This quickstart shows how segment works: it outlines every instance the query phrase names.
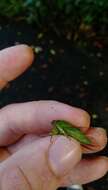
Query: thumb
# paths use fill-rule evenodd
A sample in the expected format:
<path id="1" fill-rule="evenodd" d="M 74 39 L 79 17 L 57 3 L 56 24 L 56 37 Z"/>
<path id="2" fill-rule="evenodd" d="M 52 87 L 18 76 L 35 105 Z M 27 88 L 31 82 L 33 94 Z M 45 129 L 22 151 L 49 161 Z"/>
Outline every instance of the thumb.
<path id="1" fill-rule="evenodd" d="M 9 158 L 2 163 L 0 167 L 0 189 L 3 190 L 9 189 L 8 190 L 14 189 L 17 190 L 21 189 L 25 190 L 29 190 L 33 189 L 38 190 L 45 190 L 47 189 L 54 190 L 58 188 L 62 177 L 65 175 L 80 161 L 81 157 L 81 151 L 79 143 L 77 141 L 68 139 L 68 138 L 61 136 L 57 137 L 54 137 L 51 141 L 51 137 L 46 137 L 40 140 L 37 140 L 29 145 L 27 145 L 23 148 L 14 154 Z"/>

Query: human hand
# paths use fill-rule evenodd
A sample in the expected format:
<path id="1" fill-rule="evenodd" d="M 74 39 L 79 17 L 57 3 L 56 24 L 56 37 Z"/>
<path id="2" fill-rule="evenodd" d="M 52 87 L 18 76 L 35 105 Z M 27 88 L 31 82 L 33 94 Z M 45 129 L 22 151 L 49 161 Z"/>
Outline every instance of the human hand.
<path id="1" fill-rule="evenodd" d="M 100 128 L 89 128 L 90 124 L 90 119 L 87 113 L 82 110 L 57 102 L 51 101 L 41 101 L 37 102 L 33 102 L 20 104 L 16 104 L 4 107 L 0 111 L 0 158 L 1 162 L 0 167 L 0 190 L 21 189 L 26 190 L 35 189 L 42 190 L 47 189 L 54 190 L 60 186 L 65 186 L 76 183 L 81 184 L 87 183 L 94 180 L 99 178 L 105 174 L 108 170 L 108 162 L 107 158 L 103 157 L 99 157 L 92 159 L 81 159 L 83 152 L 88 153 L 96 152 L 104 148 L 107 141 L 106 134 L 104 130 Z M 48 134 L 51 128 L 51 121 L 55 119 L 64 119 L 81 128 L 81 130 L 85 131 L 93 143 L 93 146 L 88 149 L 82 148 L 78 142 L 73 139 L 71 140 L 65 137 L 60 136 L 58 137 L 53 137 L 53 144 Z M 21 59 L 16 63 L 20 66 L 19 72 L 16 72 L 16 66 L 14 67 L 12 66 L 10 70 L 10 75 L 11 79 L 5 80 L 8 81 L 14 78 L 23 71 L 21 63 L 25 63 L 26 67 L 31 64 L 33 58 L 32 54 L 29 54 L 29 62 L 26 55 L 23 61 L 21 57 L 23 56 L 21 52 L 25 53 L 19 49 L 20 53 L 16 50 L 17 57 Z M 10 53 L 8 59 L 9 61 L 11 56 L 12 56 L 11 60 L 14 60 L 12 52 L 14 50 L 7 50 L 11 52 Z M 6 62 L 3 58 L 1 62 L 8 65 L 8 61 Z M 4 57 L 8 56 L 4 52 Z M 2 77 L 3 72 L 2 70 L 1 75 Z M 9 73 L 8 73 L 4 76 L 7 76 Z M 6 70 L 8 68 L 6 65 Z M 5 85 L 1 85 L 2 87 Z"/>
<path id="2" fill-rule="evenodd" d="M 41 190 L 45 190 L 47 189 L 54 190 L 58 187 L 62 186 L 66 186 L 74 184 L 84 184 L 97 179 L 104 175 L 108 170 L 108 159 L 105 157 L 99 157 L 83 159 L 81 158 L 83 153 L 91 153 L 96 152 L 104 148 L 106 144 L 107 140 L 105 131 L 101 128 L 90 128 L 90 119 L 88 114 L 84 111 L 80 109 L 69 106 L 58 102 L 52 101 L 39 101 L 33 102 L 19 104 L 15 104 L 7 106 L 1 109 L 0 114 L 0 138 L 1 154 L 0 177 L 0 189 L 3 190 L 19 189 L 28 190 L 34 189 Z M 87 149 L 81 147 L 79 143 L 76 140 L 61 136 L 53 137 L 53 142 L 48 134 L 51 129 L 51 121 L 57 119 L 62 119 L 66 120 L 79 127 L 83 131 L 84 131 L 91 140 L 94 145 Z M 5 149 L 2 148 L 5 146 Z"/>

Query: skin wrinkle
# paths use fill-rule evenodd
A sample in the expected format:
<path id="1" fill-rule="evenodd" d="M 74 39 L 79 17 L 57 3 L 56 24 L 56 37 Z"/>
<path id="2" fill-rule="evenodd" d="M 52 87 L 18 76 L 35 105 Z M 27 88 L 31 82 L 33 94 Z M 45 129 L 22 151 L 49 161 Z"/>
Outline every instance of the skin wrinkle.
<path id="1" fill-rule="evenodd" d="M 24 178 L 27 183 L 27 184 L 29 188 L 29 190 L 33 190 L 32 187 L 32 186 L 27 177 L 19 165 L 18 168 L 20 172 Z"/>
<path id="2" fill-rule="evenodd" d="M 59 184 L 60 178 L 61 177 L 56 176 L 51 167 L 49 161 L 49 150 L 52 145 L 54 142 L 53 143 L 51 138 L 50 143 L 47 150 L 45 152 L 45 158 L 47 166 L 49 171 L 53 177 L 54 180 L 55 178 L 54 182 L 55 180 L 57 184 Z M 56 187 L 57 189 L 58 187 L 59 186 Z M 55 182 L 54 185 L 55 186 Z M 43 183 L 43 185 L 44 185 L 44 184 Z M 52 185 L 53 185 L 53 184 L 52 183 Z M 44 189 L 44 188 L 43 187 L 43 189 Z M 55 189 L 55 188 L 54 187 L 54 189 Z"/>
<path id="3" fill-rule="evenodd" d="M 60 179 L 60 177 L 56 176 L 51 167 L 49 161 L 49 151 L 51 146 L 53 145 L 56 140 L 57 139 L 54 139 L 55 141 L 52 140 L 52 136 L 50 142 L 50 143 L 48 147 L 48 150 L 46 150 L 45 155 L 47 165 L 49 170 L 55 178 L 59 181 Z"/>
<path id="4" fill-rule="evenodd" d="M 10 178 L 10 174 L 9 171 L 7 176 L 7 172 L 8 170 L 3 169 L 1 173 L 2 173 L 2 177 L 1 175 L 2 179 L 1 182 L 3 183 L 0 183 L 0 190 L 4 190 L 8 189 L 3 187 L 8 187 L 9 189 L 10 190 L 10 183 L 12 188 L 14 184 L 14 187 L 16 187 L 15 190 L 16 188 L 19 189 L 16 185 L 17 185 L 17 183 L 15 184 L 14 182 L 12 186 L 12 182 L 11 184 L 12 180 L 10 181 L 9 182 L 8 175 Z M 22 183 L 22 186 L 27 188 L 25 189 L 24 187 L 23 190 L 32 190 L 30 187 L 30 185 L 27 178 L 21 168 L 17 165 L 15 169 L 16 169 L 17 173 L 17 178 L 19 176 L 18 180 L 19 179 Z M 6 183 L 6 178 L 7 180 L 8 183 Z M 15 173 L 15 177 L 16 179 L 16 175 Z"/>

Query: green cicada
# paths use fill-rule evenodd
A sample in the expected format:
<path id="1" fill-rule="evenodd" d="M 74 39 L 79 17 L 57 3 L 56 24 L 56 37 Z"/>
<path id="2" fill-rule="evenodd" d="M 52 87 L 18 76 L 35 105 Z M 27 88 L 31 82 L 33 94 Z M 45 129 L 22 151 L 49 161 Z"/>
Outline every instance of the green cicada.
<path id="1" fill-rule="evenodd" d="M 88 145 L 92 143 L 91 142 L 89 138 L 78 128 L 75 127 L 71 124 L 65 121 L 61 120 L 55 120 L 53 121 L 52 122 L 53 128 L 51 132 L 50 131 L 50 135 L 62 135 L 74 138 L 75 139 L 80 142 L 80 143 L 84 145 Z"/>

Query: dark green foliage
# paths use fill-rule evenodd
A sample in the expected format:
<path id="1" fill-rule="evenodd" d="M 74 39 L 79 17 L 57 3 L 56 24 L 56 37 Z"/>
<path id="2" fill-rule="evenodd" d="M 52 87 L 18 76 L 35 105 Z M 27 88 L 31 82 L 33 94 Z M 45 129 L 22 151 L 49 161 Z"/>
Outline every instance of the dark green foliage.
<path id="1" fill-rule="evenodd" d="M 61 19 L 62 21 L 62 18 L 65 23 L 69 23 L 72 25 L 79 25 L 80 23 L 84 23 L 89 25 L 93 25 L 93 23 L 107 24 L 108 22 L 107 16 L 108 8 L 108 0 L 45 0 L 0 0 L 0 15 L 3 16 L 10 18 L 15 18 L 19 17 L 28 21 L 29 22 L 35 22 L 41 25 L 43 23 L 49 23 L 49 21 L 53 21 L 57 19 Z"/>

